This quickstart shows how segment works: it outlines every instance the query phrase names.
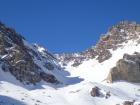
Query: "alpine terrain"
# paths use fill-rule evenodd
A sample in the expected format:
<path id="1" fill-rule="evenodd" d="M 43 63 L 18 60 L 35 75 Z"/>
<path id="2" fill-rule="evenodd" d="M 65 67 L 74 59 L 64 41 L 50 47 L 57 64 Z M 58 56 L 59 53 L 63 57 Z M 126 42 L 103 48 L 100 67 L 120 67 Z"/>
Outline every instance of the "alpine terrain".
<path id="1" fill-rule="evenodd" d="M 51 53 L 45 48 L 37 44 L 31 44 L 27 42 L 25 38 L 18 33 L 13 29 L 8 27 L 0 22 L 0 105 L 140 105 L 140 24 L 133 22 L 126 21 L 122 21 L 117 24 L 109 28 L 105 34 L 102 34 L 98 42 L 93 46 L 84 51 L 75 53 L 69 53 L 55 54 Z"/>

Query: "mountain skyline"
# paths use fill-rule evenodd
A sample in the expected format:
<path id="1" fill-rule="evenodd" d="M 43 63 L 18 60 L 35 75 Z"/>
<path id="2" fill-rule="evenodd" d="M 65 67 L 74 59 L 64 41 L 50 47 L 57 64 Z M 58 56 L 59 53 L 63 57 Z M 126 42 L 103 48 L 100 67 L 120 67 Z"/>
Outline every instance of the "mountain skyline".
<path id="1" fill-rule="evenodd" d="M 54 54 L 49 52 L 44 48 L 36 44 L 32 45 L 19 34 L 14 30 L 6 25 L 0 23 L 0 75 L 0 87 L 1 91 L 0 98 L 1 105 L 66 105 L 103 105 L 136 105 L 140 104 L 140 93 L 139 91 L 140 75 L 140 24 L 134 22 L 126 21 L 122 21 L 117 24 L 113 25 L 100 39 L 96 44 L 96 46 L 89 49 L 80 53 L 62 54 Z"/>
<path id="2" fill-rule="evenodd" d="M 139 12 L 140 8 L 140 0 L 0 0 L 0 44 L 0 105 L 140 105 L 140 16 Z"/>
<path id="3" fill-rule="evenodd" d="M 126 0 L 120 1 L 122 0 L 115 1 L 109 0 L 105 1 L 97 0 L 92 1 L 90 0 L 87 1 L 83 0 L 75 0 L 67 1 L 63 0 L 55 1 L 57 0 L 47 1 L 43 0 L 39 1 L 28 0 L 20 1 L 16 0 L 10 1 L 5 0 L 1 1 L 1 21 L 7 25 L 17 30 L 17 32 L 22 34 L 29 42 L 34 43 L 38 43 L 41 45 L 46 47 L 49 51 L 57 53 L 68 52 L 79 52 L 85 50 L 95 44 L 99 39 L 100 35 L 107 32 L 109 27 L 123 20 L 127 20 L 140 22 L 140 16 L 138 10 L 140 9 L 139 4 L 140 3 L 138 0 L 132 1 L 134 0 Z"/>

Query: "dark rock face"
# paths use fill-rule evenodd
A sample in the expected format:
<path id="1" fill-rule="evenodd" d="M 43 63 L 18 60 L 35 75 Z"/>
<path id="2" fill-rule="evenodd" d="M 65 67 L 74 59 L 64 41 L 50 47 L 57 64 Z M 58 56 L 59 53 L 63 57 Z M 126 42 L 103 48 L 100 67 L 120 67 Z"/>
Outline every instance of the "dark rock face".
<path id="1" fill-rule="evenodd" d="M 50 63 L 49 62 L 44 65 L 48 70 L 54 70 L 54 66 Z"/>
<path id="2" fill-rule="evenodd" d="M 41 68 L 35 63 L 34 59 L 40 58 L 40 61 L 42 57 L 39 56 L 43 55 L 38 53 L 40 52 L 34 51 L 30 48 L 29 47 L 24 45 L 24 39 L 21 35 L 17 33 L 12 29 L 5 26 L 4 24 L 0 23 L 0 62 L 2 66 L 3 71 L 8 72 L 9 72 L 16 77 L 16 79 L 28 84 L 28 83 L 32 83 L 34 84 L 39 81 L 44 80 L 52 83 L 57 82 L 55 76 L 48 74 L 44 73 L 46 72 L 41 72 Z M 49 63 L 46 64 L 48 65 L 46 65 L 48 69 L 52 70 L 54 69 L 53 64 Z M 47 53 L 48 52 L 44 53 L 47 54 Z M 50 56 L 52 55 L 47 55 Z M 44 59 L 46 59 L 45 57 Z"/>
<path id="3" fill-rule="evenodd" d="M 108 99 L 111 95 L 110 91 L 106 92 L 104 90 L 104 93 L 102 92 L 103 90 L 96 86 L 94 87 L 93 87 L 90 93 L 92 97 L 100 97 Z M 101 92 L 101 90 L 102 90 L 102 91 Z"/>
<path id="4" fill-rule="evenodd" d="M 123 105 L 134 105 L 134 102 L 129 101 L 125 101 L 124 100 Z"/>
<path id="5" fill-rule="evenodd" d="M 90 96 L 97 97 L 95 96 L 99 97 L 100 95 L 100 89 L 98 87 L 94 87 L 93 89 L 92 87 L 92 90 L 90 94 L 92 95 Z"/>
<path id="6" fill-rule="evenodd" d="M 136 53 L 132 55 L 124 54 L 123 59 L 121 59 L 117 62 L 116 67 L 112 68 L 109 74 L 107 80 L 108 78 L 109 82 L 111 82 L 119 80 L 125 80 L 131 82 L 140 82 L 140 53 Z"/>
<path id="7" fill-rule="evenodd" d="M 50 83 L 59 83 L 57 79 L 55 78 L 56 77 L 50 74 L 47 74 L 43 72 L 41 72 L 40 75 L 43 80 Z"/>

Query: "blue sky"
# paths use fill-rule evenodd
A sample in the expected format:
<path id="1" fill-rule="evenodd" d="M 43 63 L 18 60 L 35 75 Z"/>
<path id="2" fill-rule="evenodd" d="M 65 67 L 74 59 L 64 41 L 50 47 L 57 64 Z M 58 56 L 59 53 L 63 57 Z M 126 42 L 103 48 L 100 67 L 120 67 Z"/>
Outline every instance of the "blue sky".
<path id="1" fill-rule="evenodd" d="M 93 45 L 98 41 L 100 34 L 105 33 L 108 29 L 108 28 L 114 24 L 118 23 L 119 21 L 124 20 L 136 21 L 140 24 L 140 0 L 0 0 L 0 20 L 6 24 L 7 25 L 14 28 L 26 38 L 29 42 L 34 43 L 38 43 L 44 46 L 52 52 L 73 52 L 82 51 L 88 48 Z"/>

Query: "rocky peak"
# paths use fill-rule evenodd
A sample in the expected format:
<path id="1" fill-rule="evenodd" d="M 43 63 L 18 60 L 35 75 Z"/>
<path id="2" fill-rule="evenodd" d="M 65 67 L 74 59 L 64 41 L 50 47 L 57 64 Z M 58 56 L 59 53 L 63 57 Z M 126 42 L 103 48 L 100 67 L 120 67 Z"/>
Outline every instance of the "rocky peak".
<path id="1" fill-rule="evenodd" d="M 109 30 L 109 32 L 113 32 L 111 33 L 118 32 L 124 32 L 128 31 L 131 32 L 136 30 L 137 26 L 139 26 L 136 22 L 130 21 L 123 21 L 119 22 L 119 23 L 112 26 Z"/>
<path id="2" fill-rule="evenodd" d="M 24 37 L 23 37 L 14 30 L 14 29 L 7 27 L 2 23 L 0 23 L 0 63 L 2 70 L 6 72 L 10 72 L 13 76 L 15 76 L 17 80 L 19 80 L 24 83 L 31 83 L 35 84 L 35 83 L 40 81 L 43 80 L 47 82 L 55 83 L 58 82 L 52 72 L 52 75 L 50 71 L 50 73 L 46 72 L 50 70 L 58 69 L 59 66 L 57 64 L 55 60 L 56 58 L 46 50 L 45 49 L 41 51 L 37 48 L 40 48 L 36 45 L 33 46 L 29 44 L 26 42 Z"/>
<path id="3" fill-rule="evenodd" d="M 5 38 L 9 39 L 8 42 L 9 40 L 16 44 L 20 46 L 24 46 L 23 41 L 22 43 L 22 39 L 26 39 L 24 37 L 17 33 L 14 29 L 7 27 L 2 23 L 0 21 L 0 33 L 2 37 L 3 35 L 3 38 L 7 39 Z"/>
<path id="4" fill-rule="evenodd" d="M 107 33 L 102 35 L 100 38 L 100 39 L 96 45 L 94 51 L 95 52 L 97 53 L 99 62 L 102 62 L 107 59 L 111 57 L 110 49 L 115 50 L 123 45 L 122 44 L 122 43 L 126 43 L 130 40 L 134 40 L 139 43 L 140 25 L 138 24 L 136 24 L 136 22 L 123 21 L 111 27 Z"/>
<path id="5" fill-rule="evenodd" d="M 107 33 L 101 35 L 100 39 L 99 40 L 96 45 L 90 48 L 85 51 L 71 55 L 67 56 L 68 57 L 63 56 L 64 62 L 66 58 L 67 62 L 72 62 L 73 60 L 73 64 L 71 65 L 77 66 L 83 62 L 85 60 L 92 59 L 96 57 L 96 58 L 100 63 L 108 59 L 112 56 L 110 52 L 110 50 L 115 50 L 120 47 L 122 47 L 122 43 L 126 43 L 130 40 L 136 40 L 137 44 L 138 43 L 140 42 L 139 34 L 140 36 L 140 24 L 138 24 L 135 22 L 125 21 L 123 21 L 119 22 L 119 23 L 115 25 L 110 28 L 109 29 Z M 78 56 L 75 56 L 76 55 Z M 61 57 L 62 59 L 62 56 Z"/>
<path id="6" fill-rule="evenodd" d="M 111 37 L 117 38 L 118 40 L 118 38 L 126 40 L 124 39 L 128 39 L 127 40 L 134 38 L 137 38 L 137 34 L 140 33 L 140 24 L 135 23 L 137 22 L 125 21 L 123 21 L 113 26 L 108 30 L 107 35 Z"/>

